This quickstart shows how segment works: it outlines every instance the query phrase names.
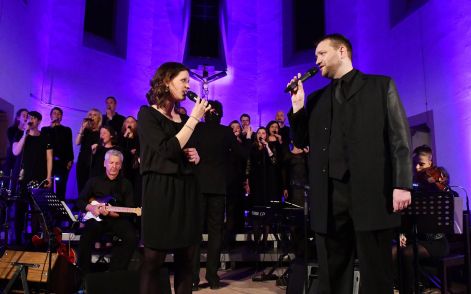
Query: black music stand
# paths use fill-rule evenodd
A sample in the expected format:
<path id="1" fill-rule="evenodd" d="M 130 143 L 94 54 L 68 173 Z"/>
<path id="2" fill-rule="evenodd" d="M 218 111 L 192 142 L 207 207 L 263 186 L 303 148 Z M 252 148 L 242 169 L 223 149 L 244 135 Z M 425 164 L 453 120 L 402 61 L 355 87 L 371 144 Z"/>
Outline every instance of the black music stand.
<path id="1" fill-rule="evenodd" d="M 50 228 L 57 227 L 63 221 L 68 221 L 72 223 L 71 226 L 77 221 L 68 208 L 64 201 L 60 201 L 57 197 L 51 190 L 48 189 L 30 188 L 31 205 L 35 213 L 39 213 L 40 217 L 41 226 L 44 232 L 43 232 L 48 238 L 47 252 L 49 256 L 48 273 L 48 277 L 51 277 L 52 263 L 52 241 L 55 238 L 54 233 Z"/>
<path id="2" fill-rule="evenodd" d="M 415 293 L 419 293 L 419 268 L 418 257 L 417 236 L 418 232 L 423 233 L 443 233 L 447 234 L 454 233 L 454 193 L 445 191 L 433 192 L 418 190 L 414 190 L 412 193 L 411 205 L 405 210 L 405 214 L 408 218 L 410 222 L 414 259 L 414 289 Z"/>

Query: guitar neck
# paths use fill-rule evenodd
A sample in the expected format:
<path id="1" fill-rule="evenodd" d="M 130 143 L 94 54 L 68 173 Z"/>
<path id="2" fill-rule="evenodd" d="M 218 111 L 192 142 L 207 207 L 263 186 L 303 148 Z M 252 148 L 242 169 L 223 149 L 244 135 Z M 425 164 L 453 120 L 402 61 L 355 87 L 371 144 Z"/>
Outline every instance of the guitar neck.
<path id="1" fill-rule="evenodd" d="M 136 209 L 136 208 L 123 207 L 107 206 L 106 208 L 107 210 L 112 212 L 127 213 L 133 213 L 137 214 Z"/>

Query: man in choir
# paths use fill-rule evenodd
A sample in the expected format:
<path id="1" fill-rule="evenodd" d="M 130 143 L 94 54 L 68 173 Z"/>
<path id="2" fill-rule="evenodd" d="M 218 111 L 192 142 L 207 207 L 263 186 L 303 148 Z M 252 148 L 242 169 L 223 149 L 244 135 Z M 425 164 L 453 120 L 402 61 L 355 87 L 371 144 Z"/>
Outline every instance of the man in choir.
<path id="1" fill-rule="evenodd" d="M 231 128 L 221 125 L 221 119 L 223 115 L 223 105 L 218 101 L 209 101 L 212 109 L 204 115 L 205 122 L 197 126 L 196 133 L 197 142 L 196 147 L 201 159 L 197 167 L 197 177 L 202 195 L 200 206 L 201 224 L 202 228 L 204 225 L 204 220 L 207 219 L 208 235 L 208 252 L 206 268 L 206 278 L 211 289 L 216 289 L 220 288 L 219 276 L 217 274 L 221 249 L 227 186 L 227 169 L 228 167 L 231 147 L 237 144 L 236 139 L 232 132 Z M 200 266 L 200 255 L 198 250 L 194 260 L 194 266 L 193 290 L 198 290 Z"/>
<path id="2" fill-rule="evenodd" d="M 63 201 L 65 200 L 67 182 L 68 176 L 74 160 L 72 136 L 71 128 L 61 124 L 63 116 L 63 110 L 58 107 L 51 108 L 50 114 L 51 124 L 41 129 L 42 133 L 48 136 L 53 150 L 53 175 L 55 179 L 56 196 Z"/>
<path id="3" fill-rule="evenodd" d="M 291 144 L 291 140 L 290 127 L 285 124 L 285 115 L 283 111 L 279 110 L 276 114 L 275 119 L 276 122 L 278 122 L 279 128 L 279 134 L 281 135 L 283 144 L 285 148 L 283 149 L 289 150 L 289 145 Z"/>
<path id="4" fill-rule="evenodd" d="M 106 112 L 102 117 L 102 125 L 108 125 L 112 127 L 115 131 L 120 131 L 125 120 L 125 117 L 116 112 L 117 105 L 117 101 L 115 97 L 111 96 L 110 96 L 105 99 L 106 108 Z"/>
<path id="5" fill-rule="evenodd" d="M 249 114 L 243 113 L 240 117 L 240 121 L 242 129 L 242 139 L 245 140 L 249 140 L 252 142 L 254 142 L 256 136 L 251 125 L 251 119 Z"/>

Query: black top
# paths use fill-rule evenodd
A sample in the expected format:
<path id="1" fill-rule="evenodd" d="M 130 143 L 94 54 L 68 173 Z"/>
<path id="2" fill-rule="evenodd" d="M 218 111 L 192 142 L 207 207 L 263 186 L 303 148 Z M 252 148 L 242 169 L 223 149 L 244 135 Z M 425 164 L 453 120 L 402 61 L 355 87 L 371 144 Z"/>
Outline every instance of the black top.
<path id="1" fill-rule="evenodd" d="M 106 196 L 112 196 L 116 201 L 115 206 L 132 207 L 134 206 L 133 201 L 133 191 L 131 183 L 126 179 L 120 176 L 113 180 L 111 180 L 105 175 L 94 177 L 88 180 L 84 188 L 81 192 L 77 201 L 77 205 L 80 210 L 85 211 L 86 206 L 89 204 L 91 198 L 98 198 Z"/>
<path id="2" fill-rule="evenodd" d="M 251 149 L 249 159 L 247 163 L 247 176 L 249 180 L 250 192 L 255 205 L 269 205 L 270 201 L 277 201 L 281 200 L 281 179 L 280 158 L 276 148 L 270 147 L 273 153 L 271 157 L 268 154 L 266 148 L 259 149 L 257 145 L 254 143 Z"/>
<path id="3" fill-rule="evenodd" d="M 62 125 L 58 125 L 53 127 L 47 126 L 49 127 L 43 127 L 41 130 L 42 133 L 47 135 L 50 139 L 50 142 L 52 146 L 53 151 L 54 161 L 59 161 L 63 163 L 66 163 L 74 160 L 73 148 L 72 141 L 72 132 L 70 128 Z"/>
<path id="4" fill-rule="evenodd" d="M 197 178 L 198 178 L 202 193 L 221 194 L 226 194 L 226 187 L 227 169 L 229 162 L 230 150 L 237 144 L 236 139 L 230 127 L 224 126 L 217 123 L 199 123 L 196 132 L 196 148 L 200 157 L 200 161 L 197 167 Z"/>
<path id="5" fill-rule="evenodd" d="M 91 146 L 94 144 L 98 144 L 100 141 L 100 133 L 98 130 L 94 131 L 89 128 L 85 128 L 83 132 L 83 135 L 81 139 L 80 146 L 80 151 L 83 155 L 81 156 L 90 156 L 91 154 Z"/>
<path id="6" fill-rule="evenodd" d="M 246 164 L 250 154 L 251 144 L 249 140 L 244 140 L 240 142 L 236 140 L 237 144 L 231 147 L 229 158 L 228 177 L 228 181 L 227 185 L 228 189 L 228 195 L 232 192 L 237 192 L 243 188 L 243 183 L 246 178 Z"/>
<path id="7" fill-rule="evenodd" d="M 150 172 L 165 174 L 193 174 L 193 169 L 183 153 L 178 140 L 175 135 L 180 131 L 182 125 L 188 120 L 188 116 L 180 115 L 183 122 L 179 123 L 170 120 L 157 110 L 149 106 L 142 106 L 138 114 L 138 133 L 140 141 L 140 156 L 141 162 L 140 167 L 141 175 Z M 185 147 L 194 146 L 193 135 Z"/>
<path id="8" fill-rule="evenodd" d="M 281 135 L 282 139 L 283 145 L 288 146 L 291 144 L 291 138 L 290 127 L 285 125 L 285 126 L 279 129 L 279 134 Z"/>
<path id="9" fill-rule="evenodd" d="M 27 135 L 23 148 L 22 152 L 18 156 L 21 160 L 21 165 L 24 170 L 24 175 L 23 180 L 26 184 L 33 180 L 40 182 L 47 178 L 47 150 L 52 149 L 49 139 L 45 134 L 41 133 L 39 136 L 33 136 Z M 21 137 L 22 136 L 15 138 L 16 142 L 20 141 Z"/>
<path id="10" fill-rule="evenodd" d="M 116 112 L 114 116 L 113 116 L 111 120 L 108 118 L 106 114 L 103 114 L 102 117 L 102 125 L 106 125 L 111 126 L 116 133 L 119 138 L 121 135 L 121 129 L 123 124 L 125 120 L 125 117 L 121 115 Z"/>
<path id="11" fill-rule="evenodd" d="M 298 205 L 303 205 L 304 186 L 308 185 L 308 177 L 307 158 L 307 154 L 303 152 L 304 153 L 294 154 L 290 152 L 285 155 L 284 162 L 284 171 L 285 169 L 284 177 L 285 177 L 284 181 L 288 189 L 288 201 L 292 202 Z"/>
<path id="12" fill-rule="evenodd" d="M 392 212 L 392 195 L 393 187 L 412 187 L 412 175 L 409 140 L 409 129 L 407 118 L 394 83 L 390 78 L 376 75 L 367 75 L 357 71 L 351 82 L 351 86 L 345 98 L 347 106 L 344 112 L 348 128 L 345 139 L 348 147 L 348 168 L 350 172 L 351 206 L 351 216 L 356 230 L 378 230 L 396 227 L 400 222 L 400 216 Z M 295 144 L 300 147 L 310 145 L 309 162 L 309 179 L 312 189 L 310 194 L 311 224 L 315 232 L 327 233 L 329 214 L 329 148 L 331 148 L 330 136 L 332 121 L 332 97 L 329 85 L 309 95 L 306 99 L 305 107 L 293 114 L 292 109 L 288 115 Z"/>
<path id="13" fill-rule="evenodd" d="M 13 126 L 8 127 L 7 132 L 8 142 L 9 140 L 10 145 L 12 145 L 15 137 L 18 132 L 23 133 L 23 131 L 18 128 L 19 127 L 13 125 Z"/>
<path id="14" fill-rule="evenodd" d="M 12 126 L 8 128 L 7 133 L 9 144 L 7 151 L 6 157 L 6 161 L 2 167 L 3 172 L 7 175 L 10 175 L 10 171 L 13 171 L 13 176 L 17 176 L 21 168 L 20 165 L 20 161 L 21 157 L 15 156 L 12 151 L 12 146 L 14 142 L 18 142 L 21 138 L 23 134 L 23 131 L 14 126 Z"/>
<path id="15" fill-rule="evenodd" d="M 348 96 L 351 85 L 357 71 L 353 69 L 339 79 L 333 81 L 330 86 L 331 90 L 332 108 L 332 116 L 329 151 L 329 175 L 331 178 L 342 179 L 349 169 L 348 156 L 347 158 L 348 150 L 348 146 L 345 140 L 347 125 L 346 118 L 344 113 L 346 105 L 346 97 Z M 336 91 L 339 86 L 340 94 Z"/>
<path id="16" fill-rule="evenodd" d="M 140 164 L 138 160 L 140 151 L 139 139 L 137 133 L 135 133 L 133 138 L 127 138 L 121 137 L 119 141 L 119 146 L 121 147 L 124 157 L 123 167 L 122 169 L 123 173 L 128 179 L 132 178 L 134 174 L 139 174 L 139 166 Z M 132 150 L 136 150 L 133 155 Z"/>

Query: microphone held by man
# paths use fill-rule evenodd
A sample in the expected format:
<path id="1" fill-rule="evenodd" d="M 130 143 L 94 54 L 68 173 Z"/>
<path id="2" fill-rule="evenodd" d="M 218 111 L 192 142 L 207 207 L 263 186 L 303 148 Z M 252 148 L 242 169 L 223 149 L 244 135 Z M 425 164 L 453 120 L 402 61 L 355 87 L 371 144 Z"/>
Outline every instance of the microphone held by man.
<path id="1" fill-rule="evenodd" d="M 317 74 L 319 70 L 319 68 L 315 66 L 310 69 L 297 80 L 296 80 L 292 82 L 285 88 L 284 92 L 287 93 L 294 90 L 297 86 L 297 82 L 299 81 L 303 82 Z"/>

